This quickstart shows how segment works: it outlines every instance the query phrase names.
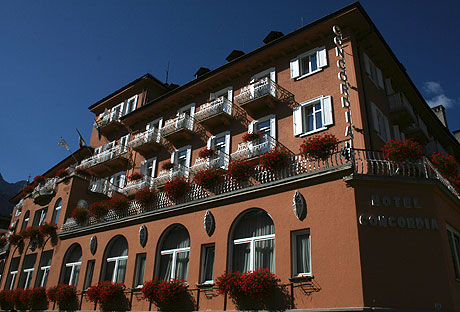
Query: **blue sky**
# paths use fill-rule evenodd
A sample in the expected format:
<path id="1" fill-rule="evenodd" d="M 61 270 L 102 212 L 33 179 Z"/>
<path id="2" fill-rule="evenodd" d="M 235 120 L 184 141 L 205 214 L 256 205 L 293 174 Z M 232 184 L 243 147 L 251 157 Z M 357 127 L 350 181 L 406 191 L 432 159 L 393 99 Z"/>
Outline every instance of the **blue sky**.
<path id="1" fill-rule="evenodd" d="M 2 40 L 0 52 L 0 137 L 4 145 L 0 157 L 0 172 L 7 181 L 13 182 L 43 173 L 68 155 L 68 151 L 57 145 L 61 135 L 75 151 L 78 147 L 78 138 L 75 128 L 79 129 L 88 143 L 94 116 L 86 108 L 131 81 L 148 72 L 163 81 L 168 62 L 170 62 L 169 82 L 183 84 L 191 80 L 201 65 L 213 69 L 225 63 L 225 58 L 234 48 L 248 52 L 262 45 L 262 39 L 273 29 L 286 34 L 306 24 L 348 5 L 350 1 L 231 1 L 47 1 L 2 1 L 0 13 L 0 33 Z M 429 103 L 446 105 L 450 130 L 460 129 L 460 98 L 457 78 L 460 67 L 456 61 L 460 50 L 458 22 L 460 18 L 460 6 L 457 1 L 395 1 L 362 1 L 362 4 Z"/>

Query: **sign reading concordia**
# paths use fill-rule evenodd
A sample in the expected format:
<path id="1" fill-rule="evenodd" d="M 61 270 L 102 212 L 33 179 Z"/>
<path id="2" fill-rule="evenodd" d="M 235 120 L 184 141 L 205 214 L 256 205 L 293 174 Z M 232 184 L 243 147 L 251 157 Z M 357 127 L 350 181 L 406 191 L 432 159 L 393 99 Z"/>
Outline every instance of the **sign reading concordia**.
<path id="1" fill-rule="evenodd" d="M 439 230 L 436 218 L 409 216 L 403 216 L 371 215 L 361 214 L 359 217 L 359 224 L 363 226 L 399 228 L 406 229 L 414 229 Z M 408 209 L 421 209 L 422 205 L 417 197 L 403 196 L 380 196 L 376 194 L 371 194 L 371 206 L 376 207 L 382 206 L 385 207 L 390 207 Z"/>
<path id="2" fill-rule="evenodd" d="M 334 42 L 336 46 L 336 55 L 339 59 L 337 61 L 337 66 L 339 69 L 338 78 L 340 82 L 341 101 L 342 107 L 347 109 L 345 113 L 345 119 L 348 124 L 345 131 L 345 136 L 353 137 L 352 127 L 352 123 L 350 109 L 350 105 L 349 86 L 346 68 L 345 53 L 343 47 L 343 38 L 341 30 L 338 26 L 334 25 L 332 29 L 334 34 L 336 35 L 334 38 Z"/>

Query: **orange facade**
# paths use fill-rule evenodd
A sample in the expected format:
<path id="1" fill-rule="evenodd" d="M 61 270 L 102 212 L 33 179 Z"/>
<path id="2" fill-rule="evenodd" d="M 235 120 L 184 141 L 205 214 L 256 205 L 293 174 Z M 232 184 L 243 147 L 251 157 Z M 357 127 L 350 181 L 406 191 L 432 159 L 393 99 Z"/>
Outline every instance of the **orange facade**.
<path id="1" fill-rule="evenodd" d="M 431 111 L 361 6 L 354 4 L 269 43 L 179 87 L 164 84 L 147 74 L 89 107 L 95 118 L 89 147 L 83 147 L 76 154 L 77 163 L 70 157 L 45 173 L 47 184 L 38 184 L 31 195 L 15 195 L 11 234 L 28 226 L 57 221 L 58 241 L 53 245 L 49 239 L 42 247 L 28 248 L 31 240 L 25 239 L 23 251 L 12 245 L 5 248 L 1 289 L 68 284 L 75 285 L 79 293 L 81 311 L 95 308 L 84 292 L 88 286 L 104 280 L 124 283 L 128 289 L 126 294 L 131 310 L 155 309 L 139 292 L 139 285 L 154 278 L 184 278 L 196 310 L 238 310 L 230 298 L 218 293 L 213 281 L 227 271 L 251 271 L 262 267 L 270 269 L 278 277 L 288 299 L 284 309 L 323 309 L 358 310 L 372 308 L 460 310 L 460 221 L 458 192 L 425 157 L 414 162 L 395 163 L 384 158 L 380 150 L 387 140 L 413 138 L 423 144 L 425 153 L 448 152 L 460 160 L 460 145 Z M 211 168 L 228 169 L 229 165 L 243 159 L 255 167 L 246 181 L 226 179 L 206 188 L 200 187 L 194 179 L 202 171 Z M 305 139 L 326 133 L 334 135 L 340 142 L 326 159 L 316 160 L 300 155 L 299 148 Z M 88 209 L 93 203 L 123 195 L 130 199 L 128 206 L 118 211 L 111 210 L 100 218 L 91 217 L 77 224 L 72 216 L 74 208 Z M 270 171 L 256 164 L 271 150 L 287 150 L 285 165 Z M 190 184 L 186 193 L 176 198 L 167 195 L 165 184 L 179 177 Z M 147 188 L 156 190 L 155 200 L 144 205 L 134 199 L 137 191 Z M 245 134 L 261 132 L 258 140 L 243 142 Z M 199 157 L 203 149 L 214 149 L 217 154 L 209 158 Z M 55 179 L 56 171 L 66 167 L 70 175 Z M 143 173 L 141 180 L 129 180 L 132 173 Z M 84 176 L 83 169 L 91 170 L 93 177 Z M 171 161 L 171 169 L 163 167 Z"/>

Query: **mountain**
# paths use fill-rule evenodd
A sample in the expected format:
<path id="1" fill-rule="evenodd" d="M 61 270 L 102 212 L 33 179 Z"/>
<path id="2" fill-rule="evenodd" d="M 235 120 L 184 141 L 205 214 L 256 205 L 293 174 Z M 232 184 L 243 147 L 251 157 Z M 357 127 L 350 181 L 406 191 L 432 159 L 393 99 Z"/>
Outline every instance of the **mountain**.
<path id="1" fill-rule="evenodd" d="M 27 181 L 21 181 L 14 183 L 9 183 L 4 180 L 1 174 L 0 175 L 0 215 L 10 215 L 13 209 L 13 204 L 9 203 L 9 199 L 18 193 L 24 186 L 26 182 Z"/>

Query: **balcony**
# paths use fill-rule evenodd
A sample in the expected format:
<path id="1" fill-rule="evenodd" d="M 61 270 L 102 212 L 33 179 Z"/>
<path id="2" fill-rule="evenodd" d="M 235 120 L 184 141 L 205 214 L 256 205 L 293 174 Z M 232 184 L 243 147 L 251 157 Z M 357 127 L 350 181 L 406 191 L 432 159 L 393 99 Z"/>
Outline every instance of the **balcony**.
<path id="1" fill-rule="evenodd" d="M 388 96 L 390 112 L 392 122 L 399 125 L 403 131 L 408 127 L 412 125 L 416 120 L 416 116 L 410 103 L 402 92 L 400 92 L 392 95 Z"/>
<path id="2" fill-rule="evenodd" d="M 43 183 L 41 183 L 37 185 L 31 195 L 33 199 L 34 203 L 42 203 L 50 199 L 55 195 L 56 191 L 56 184 L 57 178 L 49 178 Z"/>
<path id="3" fill-rule="evenodd" d="M 135 135 L 133 140 L 131 140 L 128 144 L 129 147 L 143 155 L 146 155 L 152 152 L 156 151 L 162 146 L 161 141 L 161 135 L 159 130 L 154 128 L 140 133 Z"/>
<path id="4" fill-rule="evenodd" d="M 128 147 L 124 145 L 119 144 L 105 151 L 104 151 L 82 161 L 80 165 L 77 166 L 78 169 L 91 169 L 91 171 L 97 175 L 106 175 L 113 172 L 117 172 L 126 169 L 128 164 L 127 151 L 128 153 Z"/>
<path id="5" fill-rule="evenodd" d="M 266 110 L 273 109 L 278 102 L 287 102 L 290 106 L 294 104 L 294 95 L 271 80 L 267 76 L 242 88 L 240 94 L 234 97 L 235 102 L 245 109 L 251 116 L 256 117 L 259 115 L 266 115 Z"/>
<path id="6" fill-rule="evenodd" d="M 238 144 L 237 151 L 231 154 L 231 159 L 240 160 L 247 160 L 251 159 L 256 158 L 266 153 L 278 145 L 278 141 L 266 133 L 261 139 L 249 142 L 243 142 Z"/>
<path id="7" fill-rule="evenodd" d="M 219 151 L 217 155 L 213 157 L 209 158 L 197 158 L 194 165 L 190 168 L 190 172 L 195 174 L 196 173 L 203 170 L 210 168 L 220 167 L 221 168 L 226 168 L 228 165 L 230 156 L 226 154 Z"/>
<path id="8" fill-rule="evenodd" d="M 117 110 L 115 111 L 109 112 L 105 112 L 99 115 L 94 125 L 99 128 L 102 134 L 107 135 L 111 134 L 115 132 L 119 131 L 124 128 L 124 125 L 120 122 L 121 112 Z"/>
<path id="9" fill-rule="evenodd" d="M 161 136 L 171 142 L 176 142 L 190 140 L 194 133 L 194 118 L 186 114 L 182 114 L 172 119 L 167 120 L 161 130 Z"/>
<path id="10" fill-rule="evenodd" d="M 158 176 L 153 179 L 154 181 L 154 185 L 155 187 L 159 187 L 163 186 L 167 182 L 176 178 L 184 177 L 188 177 L 189 175 L 189 168 L 180 165 L 176 165 L 175 167 L 169 170 L 160 170 Z"/>
<path id="11" fill-rule="evenodd" d="M 416 116 L 416 121 L 404 130 L 406 137 L 411 138 L 416 141 L 423 145 L 428 143 L 430 136 L 429 137 L 427 126 L 419 116 Z"/>
<path id="12" fill-rule="evenodd" d="M 101 194 L 106 196 L 108 197 L 112 197 L 117 193 L 122 193 L 122 189 L 115 185 L 105 178 L 96 178 L 92 177 L 89 183 L 88 189 L 93 193 Z"/>
<path id="13" fill-rule="evenodd" d="M 226 98 L 222 96 L 210 102 L 201 105 L 198 112 L 196 112 L 194 118 L 203 125 L 207 128 L 212 130 L 217 126 L 224 124 L 225 126 L 229 126 L 232 118 L 232 103 Z"/>
<path id="14" fill-rule="evenodd" d="M 141 179 L 132 181 L 128 181 L 124 187 L 125 188 L 121 189 L 121 193 L 128 197 L 131 196 L 135 195 L 135 193 L 139 190 L 143 188 L 152 186 L 153 184 L 153 179 L 150 177 L 144 177 Z"/>

